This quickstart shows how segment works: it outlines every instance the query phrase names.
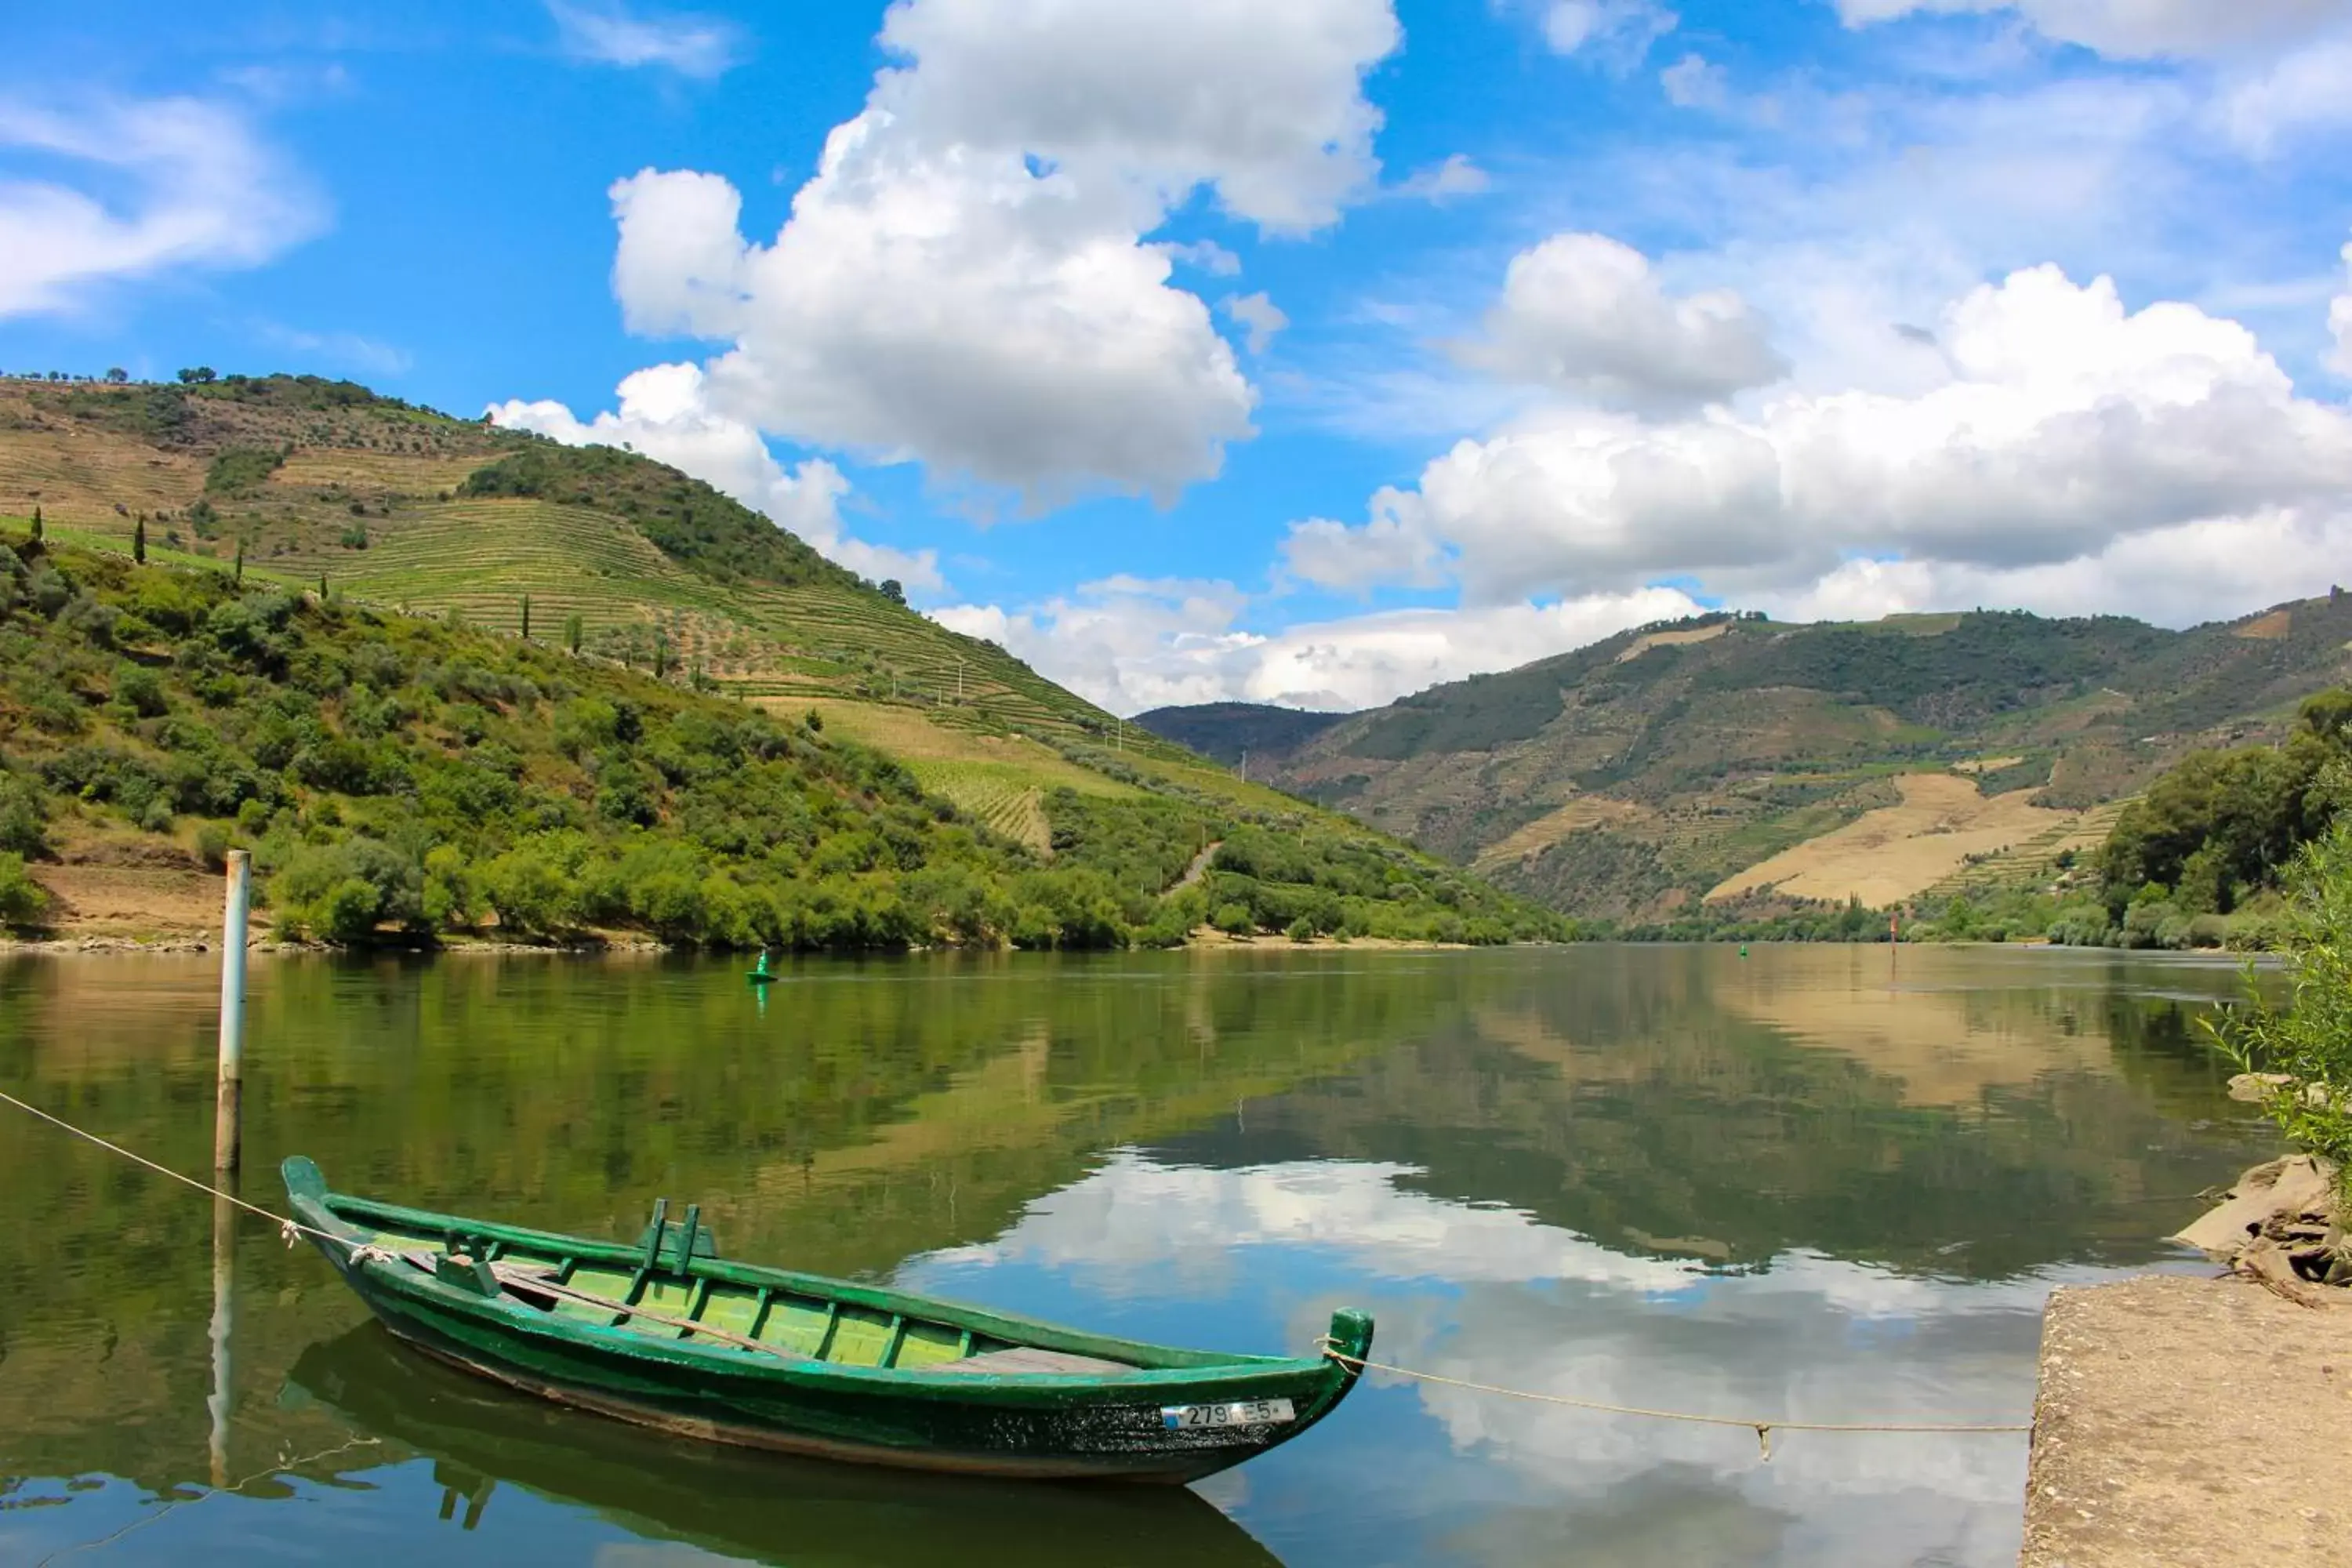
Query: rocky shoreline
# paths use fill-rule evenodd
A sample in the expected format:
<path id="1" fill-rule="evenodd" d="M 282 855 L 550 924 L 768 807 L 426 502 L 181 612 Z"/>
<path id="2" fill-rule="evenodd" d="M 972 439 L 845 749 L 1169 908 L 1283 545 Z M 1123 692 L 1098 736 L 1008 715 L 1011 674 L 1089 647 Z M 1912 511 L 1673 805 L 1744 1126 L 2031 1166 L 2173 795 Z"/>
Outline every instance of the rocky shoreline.
<path id="1" fill-rule="evenodd" d="M 2244 1172 L 2221 1204 L 2170 1239 L 2196 1247 L 2240 1276 L 2302 1306 L 2352 1305 L 2352 1238 L 2347 1238 L 2338 1201 L 2338 1172 L 2327 1163 L 2305 1154 L 2273 1161 Z"/>
<path id="2" fill-rule="evenodd" d="M 2147 1276 L 2105 1286 L 2060 1288 L 2045 1308 L 2021 1568 L 2111 1568 L 2327 1561 L 2339 1557 L 2351 1510 L 2342 1482 L 2352 1471 L 2352 1268 L 2336 1169 L 2305 1155 L 2250 1168 L 2215 1207 L 2174 1237 L 2227 1268 L 2219 1277 Z M 2240 1098 L 2257 1097 L 2261 1085 L 2236 1084 Z"/>

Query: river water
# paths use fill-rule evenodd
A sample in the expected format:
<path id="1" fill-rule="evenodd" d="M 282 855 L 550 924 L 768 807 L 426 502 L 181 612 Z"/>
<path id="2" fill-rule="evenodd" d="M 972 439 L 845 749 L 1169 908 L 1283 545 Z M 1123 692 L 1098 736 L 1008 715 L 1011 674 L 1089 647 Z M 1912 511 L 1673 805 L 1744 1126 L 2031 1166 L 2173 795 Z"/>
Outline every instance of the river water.
<path id="1" fill-rule="evenodd" d="M 2030 1414 L 2041 1302 L 2054 1285 L 2194 1264 L 2155 1239 L 2198 1212 L 2197 1194 L 2274 1149 L 2198 1041 L 2193 1020 L 2235 985 L 2227 965 L 2051 950 L 1757 947 L 1317 952 L 803 961 L 763 998 L 726 962 L 462 957 L 431 963 L 257 959 L 248 1042 L 246 1195 L 275 1204 L 278 1159 L 307 1152 L 339 1188 L 560 1230 L 634 1237 L 656 1195 L 700 1203 L 728 1255 L 899 1283 L 1130 1336 L 1302 1354 L 1339 1304 L 1378 1315 L 1378 1358 L 1454 1378 L 1646 1407 L 1836 1423 L 2015 1422 Z M 710 1450 L 511 1397 L 397 1350 L 317 1257 L 254 1220 L 237 1224 L 221 1278 L 233 1310 L 216 1345 L 211 1202 L 0 1105 L 0 1564 L 216 1561 L 672 1566 L 725 1560 L 797 1564 L 2009 1563 L 2017 1551 L 2026 1447 L 2021 1436 L 1781 1434 L 1768 1461 L 1750 1431 L 1605 1415 L 1376 1375 L 1329 1421 L 1276 1453 L 1183 1492 L 961 1484 Z M 0 958 L 0 1088 L 186 1172 L 208 1167 L 215 968 L 201 956 Z"/>

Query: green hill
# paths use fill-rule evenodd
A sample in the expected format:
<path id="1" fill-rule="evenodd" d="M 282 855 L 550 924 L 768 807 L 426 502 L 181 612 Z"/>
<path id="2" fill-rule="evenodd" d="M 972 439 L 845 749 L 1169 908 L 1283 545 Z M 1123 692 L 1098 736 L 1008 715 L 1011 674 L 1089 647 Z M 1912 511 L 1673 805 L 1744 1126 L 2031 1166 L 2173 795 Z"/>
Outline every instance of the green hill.
<path id="1" fill-rule="evenodd" d="M 29 860 L 0 920 L 124 933 L 199 930 L 217 920 L 201 862 L 235 840 L 255 847 L 281 924 L 341 938 L 618 930 L 719 944 L 897 945 L 943 942 L 1066 946 L 1175 941 L 1211 920 L 1233 931 L 1491 942 L 1558 933 L 1558 920 L 1376 832 L 1229 773 L 1092 707 L 993 646 L 938 626 L 709 487 L 630 452 L 562 447 L 306 377 L 236 378 L 197 386 L 0 384 L 0 850 Z"/>
<path id="2" fill-rule="evenodd" d="M 1475 868 L 1501 885 L 1576 915 L 1660 921 L 1702 909 L 1763 911 L 1820 901 L 1884 906 L 1998 882 L 2048 881 L 2104 839 L 2122 802 L 2193 750 L 2282 735 L 2301 699 L 2352 675 L 2352 603 L 2339 593 L 2228 623 L 2174 632 L 2122 617 L 2053 619 L 2012 611 L 1899 616 L 1870 624 L 1785 625 L 1727 613 L 1643 628 L 1507 672 L 1447 684 L 1319 729 L 1289 750 L 1254 752 L 1253 772 Z"/>

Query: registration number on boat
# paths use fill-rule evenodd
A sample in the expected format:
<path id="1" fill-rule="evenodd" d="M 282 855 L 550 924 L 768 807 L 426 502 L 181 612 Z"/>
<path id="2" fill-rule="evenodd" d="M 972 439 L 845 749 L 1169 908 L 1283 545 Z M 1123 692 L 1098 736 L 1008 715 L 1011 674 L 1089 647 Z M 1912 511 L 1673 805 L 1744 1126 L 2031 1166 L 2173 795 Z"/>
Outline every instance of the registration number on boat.
<path id="1" fill-rule="evenodd" d="M 1256 1401 L 1163 1407 L 1160 1412 L 1164 1426 L 1171 1430 L 1215 1428 L 1286 1423 L 1296 1420 L 1294 1407 L 1290 1399 L 1279 1398 Z"/>

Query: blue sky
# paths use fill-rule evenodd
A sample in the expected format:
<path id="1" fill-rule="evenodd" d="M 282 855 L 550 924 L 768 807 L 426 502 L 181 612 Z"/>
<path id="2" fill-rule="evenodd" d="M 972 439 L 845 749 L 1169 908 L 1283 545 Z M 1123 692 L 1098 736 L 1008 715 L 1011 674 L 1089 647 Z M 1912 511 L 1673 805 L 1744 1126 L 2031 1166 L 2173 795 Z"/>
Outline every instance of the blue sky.
<path id="1" fill-rule="evenodd" d="M 2352 533 L 2352 0 L 1795 0 L 1766 5 L 1635 0 L 930 0 L 783 7 L 516 1 L 496 5 L 78 5 L 0 22 L 0 368 L 310 370 L 572 439 L 624 440 L 721 485 L 932 612 L 1119 710 L 1224 697 L 1353 707 L 1717 603 L 1801 618 L 1985 604 L 2194 622 L 2326 588 Z"/>

